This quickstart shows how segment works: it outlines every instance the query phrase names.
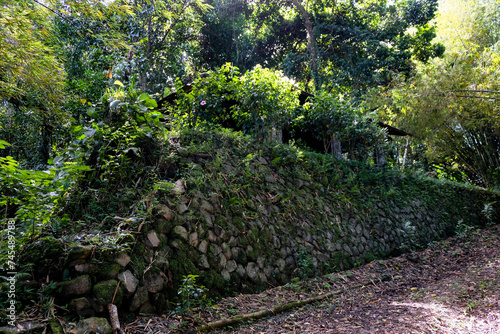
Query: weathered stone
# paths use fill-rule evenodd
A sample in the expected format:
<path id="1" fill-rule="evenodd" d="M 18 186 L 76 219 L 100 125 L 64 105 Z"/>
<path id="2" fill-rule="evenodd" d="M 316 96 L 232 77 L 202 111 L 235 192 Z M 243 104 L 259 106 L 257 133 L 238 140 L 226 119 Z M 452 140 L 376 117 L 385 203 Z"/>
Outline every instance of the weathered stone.
<path id="1" fill-rule="evenodd" d="M 246 267 L 246 273 L 250 279 L 256 281 L 258 277 L 258 268 L 256 264 L 252 262 L 249 262 Z"/>
<path id="2" fill-rule="evenodd" d="M 221 273 L 222 278 L 227 281 L 229 281 L 231 277 L 229 273 L 226 269 L 223 269 Z"/>
<path id="3" fill-rule="evenodd" d="M 122 272 L 117 275 L 118 280 L 120 281 L 128 294 L 132 294 L 135 292 L 138 285 L 139 281 L 132 273 L 129 269 L 124 272 Z"/>
<path id="4" fill-rule="evenodd" d="M 107 319 L 103 318 L 92 317 L 85 319 L 79 321 L 76 328 L 78 334 L 111 334 L 113 330 Z"/>
<path id="5" fill-rule="evenodd" d="M 244 267 L 240 264 L 238 264 L 238 266 L 236 270 L 236 272 L 240 277 L 244 277 L 246 275 L 246 271 Z"/>
<path id="6" fill-rule="evenodd" d="M 188 232 L 186 228 L 182 226 L 178 225 L 179 226 L 175 226 L 174 231 L 173 229 L 174 234 L 181 238 L 185 240 L 188 240 Z"/>
<path id="7" fill-rule="evenodd" d="M 266 283 L 267 282 L 267 278 L 265 274 L 262 272 L 261 271 L 258 275 L 258 280 L 263 283 Z"/>
<path id="8" fill-rule="evenodd" d="M 209 230 L 208 233 L 208 240 L 211 242 L 215 242 L 217 241 L 217 237 L 212 230 Z"/>
<path id="9" fill-rule="evenodd" d="M 188 207 L 184 202 L 183 204 L 182 202 L 178 204 L 176 208 L 177 208 L 177 212 L 182 215 L 183 214 L 187 211 L 188 211 Z"/>
<path id="10" fill-rule="evenodd" d="M 281 273 L 285 268 L 286 264 L 286 263 L 284 259 L 280 258 L 277 260 L 276 261 L 276 265 L 278 268 Z"/>
<path id="11" fill-rule="evenodd" d="M 181 195 L 185 193 L 186 191 L 185 182 L 182 180 L 177 180 L 174 185 L 174 187 L 172 191 L 174 195 Z"/>
<path id="12" fill-rule="evenodd" d="M 165 276 L 158 268 L 154 267 L 147 271 L 144 275 L 144 284 L 149 292 L 154 293 L 156 293 L 162 290 L 165 282 L 166 277 Z"/>
<path id="13" fill-rule="evenodd" d="M 199 245 L 198 248 L 198 249 L 201 253 L 206 254 L 208 250 L 208 246 L 209 244 L 206 240 L 202 240 Z"/>
<path id="14" fill-rule="evenodd" d="M 56 318 L 50 318 L 48 322 L 52 334 L 63 334 L 65 333 L 62 326 Z"/>
<path id="15" fill-rule="evenodd" d="M 230 273 L 236 270 L 237 266 L 237 265 L 236 261 L 232 260 L 228 260 L 230 261 L 227 261 L 226 266 L 227 271 Z"/>
<path id="16" fill-rule="evenodd" d="M 188 240 L 189 238 L 189 243 L 191 246 L 196 248 L 198 244 L 199 240 L 198 239 L 198 233 L 196 232 L 192 232 L 194 233 L 189 234 Z"/>
<path id="17" fill-rule="evenodd" d="M 158 211 L 158 215 L 164 219 L 168 221 L 170 221 L 174 219 L 175 218 L 175 214 L 174 213 L 168 206 L 161 204 L 157 206 L 156 209 Z"/>
<path id="18" fill-rule="evenodd" d="M 115 278 L 122 268 L 119 264 L 115 263 L 111 263 L 113 264 L 108 264 L 104 265 L 99 273 L 99 276 L 104 279 L 108 279 Z"/>
<path id="19" fill-rule="evenodd" d="M 220 253 L 219 256 L 219 267 L 221 268 L 225 268 L 227 263 L 227 260 L 223 253 Z"/>
<path id="20" fill-rule="evenodd" d="M 203 255 L 201 255 L 199 262 L 200 267 L 204 268 L 205 269 L 209 269 L 210 267 L 207 257 L 204 253 Z"/>
<path id="21" fill-rule="evenodd" d="M 150 302 L 154 307 L 157 310 L 165 310 L 169 308 L 169 303 L 165 294 L 163 293 L 157 293 L 150 296 Z"/>
<path id="22" fill-rule="evenodd" d="M 154 306 L 148 301 L 149 302 L 146 302 L 140 307 L 139 314 L 144 315 L 152 315 L 156 313 L 156 310 Z"/>
<path id="23" fill-rule="evenodd" d="M 257 263 L 258 267 L 262 269 L 263 267 L 264 269 L 265 262 L 265 258 L 261 256 L 260 255 L 257 259 Z"/>
<path id="24" fill-rule="evenodd" d="M 211 253 L 215 256 L 220 255 L 218 254 L 222 253 L 222 249 L 219 245 L 215 244 L 212 244 L 210 247 L 210 249 Z"/>
<path id="25" fill-rule="evenodd" d="M 127 253 L 121 252 L 117 254 L 114 260 L 115 260 L 115 262 L 119 264 L 123 267 L 125 267 L 131 262 L 131 258 L 126 254 Z"/>
<path id="26" fill-rule="evenodd" d="M 351 255 L 353 254 L 351 249 L 350 249 L 348 245 L 345 244 L 343 247 L 343 250 L 347 253 Z"/>
<path id="27" fill-rule="evenodd" d="M 275 249 L 280 249 L 281 247 L 281 243 L 279 239 L 279 237 L 275 236 L 272 237 L 273 242 L 272 243 Z"/>
<path id="28" fill-rule="evenodd" d="M 214 212 L 214 209 L 211 203 L 205 200 L 202 200 L 200 207 L 200 209 L 206 211 L 211 214 L 215 213 Z"/>
<path id="29" fill-rule="evenodd" d="M 157 233 L 153 230 L 152 230 L 148 232 L 144 241 L 144 242 L 147 247 L 154 248 L 158 247 L 159 243 L 160 245 L 160 240 Z"/>
<path id="30" fill-rule="evenodd" d="M 213 225 L 214 219 L 213 215 L 212 215 L 206 211 L 202 211 L 200 212 L 202 219 L 206 222 L 209 227 L 212 227 Z"/>
<path id="31" fill-rule="evenodd" d="M 287 256 L 285 259 L 286 266 L 291 267 L 289 268 L 294 268 L 295 266 L 295 259 L 291 256 Z"/>
<path id="32" fill-rule="evenodd" d="M 69 308 L 75 312 L 80 316 L 85 317 L 91 317 L 95 315 L 95 313 L 91 306 L 91 305 L 87 298 L 83 297 L 79 297 L 81 298 L 76 298 L 71 300 L 69 304 Z"/>
<path id="33" fill-rule="evenodd" d="M 94 295 L 97 300 L 97 303 L 102 306 L 105 306 L 111 303 L 113 303 L 119 307 L 121 305 L 123 297 L 122 289 L 118 285 L 118 280 L 108 280 L 95 284 L 92 290 Z"/>
<path id="34" fill-rule="evenodd" d="M 99 268 L 97 265 L 89 263 L 84 263 L 76 265 L 75 266 L 75 271 L 80 272 L 78 273 L 85 274 L 94 275 L 99 272 L 100 269 Z"/>
<path id="35" fill-rule="evenodd" d="M 147 289 L 145 286 L 142 286 L 138 287 L 133 297 L 129 308 L 131 312 L 135 312 L 138 309 L 145 303 L 150 300 L 149 299 L 149 294 Z"/>
<path id="36" fill-rule="evenodd" d="M 221 227 L 216 225 L 215 227 L 214 225 L 214 231 L 217 237 L 222 238 L 220 239 L 225 239 L 226 237 L 226 231 Z"/>
<path id="37" fill-rule="evenodd" d="M 69 296 L 79 296 L 87 294 L 91 289 L 91 279 L 89 275 L 82 275 L 70 281 L 64 282 L 62 291 L 64 296 L 68 297 Z"/>
<path id="38" fill-rule="evenodd" d="M 93 249 L 93 246 L 89 246 L 75 245 L 70 248 L 68 255 L 67 261 L 69 262 L 74 261 L 80 259 L 85 259 L 89 257 L 92 253 Z"/>
<path id="39" fill-rule="evenodd" d="M 232 257 L 231 248 L 225 243 L 224 243 L 221 245 L 222 251 L 227 260 L 230 260 Z"/>

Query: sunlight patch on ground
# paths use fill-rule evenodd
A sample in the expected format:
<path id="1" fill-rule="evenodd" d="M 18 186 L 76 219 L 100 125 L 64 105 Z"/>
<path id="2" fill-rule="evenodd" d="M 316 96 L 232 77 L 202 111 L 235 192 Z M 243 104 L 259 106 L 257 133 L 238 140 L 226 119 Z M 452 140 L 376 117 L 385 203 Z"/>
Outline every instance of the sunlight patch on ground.
<path id="1" fill-rule="evenodd" d="M 476 333 L 500 333 L 500 314 L 492 313 L 480 317 L 469 315 L 463 310 L 447 307 L 441 304 L 433 303 L 407 302 L 393 302 L 391 305 L 395 306 L 413 308 L 419 314 L 425 313 L 423 319 L 427 326 L 439 331 L 435 333 L 461 333 L 465 334 Z M 422 320 L 418 320 L 420 323 Z"/>

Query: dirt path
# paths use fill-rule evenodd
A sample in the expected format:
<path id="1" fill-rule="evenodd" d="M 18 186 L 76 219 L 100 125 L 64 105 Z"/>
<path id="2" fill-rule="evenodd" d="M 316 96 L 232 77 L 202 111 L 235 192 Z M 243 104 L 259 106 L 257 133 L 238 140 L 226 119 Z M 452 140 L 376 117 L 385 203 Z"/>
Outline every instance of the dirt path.
<path id="1" fill-rule="evenodd" d="M 211 321 L 265 309 L 292 301 L 299 300 L 341 289 L 342 293 L 332 298 L 283 313 L 222 329 L 212 330 L 217 333 L 446 333 L 500 333 L 500 225 L 489 229 L 472 232 L 466 237 L 455 237 L 436 244 L 426 250 L 383 261 L 376 261 L 351 270 L 332 274 L 316 279 L 301 282 L 297 281 L 282 287 L 277 287 L 256 295 L 241 295 L 221 300 L 209 310 L 195 312 L 193 318 L 182 318 L 176 315 L 170 315 L 154 318 L 141 318 L 125 326 L 126 333 L 157 333 L 196 332 L 195 328 Z M 388 281 L 381 281 L 380 277 L 388 277 Z"/>

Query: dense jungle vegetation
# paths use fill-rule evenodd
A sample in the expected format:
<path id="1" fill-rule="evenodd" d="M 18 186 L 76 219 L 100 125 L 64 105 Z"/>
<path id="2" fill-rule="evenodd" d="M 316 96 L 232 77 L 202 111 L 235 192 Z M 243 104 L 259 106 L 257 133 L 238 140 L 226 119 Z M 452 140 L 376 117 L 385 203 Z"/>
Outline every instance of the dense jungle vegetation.
<path id="1" fill-rule="evenodd" d="M 1 261 L 4 271 L 8 265 L 6 221 L 16 219 L 16 251 L 48 232 L 60 235 L 76 221 L 100 224 L 123 208 L 146 202 L 157 181 L 160 162 L 168 158 L 167 139 L 174 133 L 238 131 L 263 141 L 283 140 L 301 150 L 335 155 L 340 159 L 358 161 L 373 166 L 379 163 L 377 156 L 384 151 L 385 167 L 500 190 L 500 83 L 497 78 L 500 67 L 500 1 L 494 0 L 101 0 L 0 0 L 0 214 L 4 221 Z M 411 136 L 389 137 L 378 121 L 405 131 Z M 174 177 L 164 170 L 166 179 Z"/>

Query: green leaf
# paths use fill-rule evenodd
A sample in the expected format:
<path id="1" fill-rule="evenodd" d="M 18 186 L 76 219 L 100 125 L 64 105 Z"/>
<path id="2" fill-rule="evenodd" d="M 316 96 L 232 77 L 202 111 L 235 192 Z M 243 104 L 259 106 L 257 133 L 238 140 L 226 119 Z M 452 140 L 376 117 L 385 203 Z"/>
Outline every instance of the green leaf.
<path id="1" fill-rule="evenodd" d="M 115 109 L 116 109 L 120 102 L 120 100 L 115 100 L 111 102 L 110 105 L 110 109 L 114 110 Z"/>
<path id="2" fill-rule="evenodd" d="M 5 149 L 6 146 L 11 146 L 11 144 L 5 141 L 0 139 L 0 149 Z"/>
<path id="3" fill-rule="evenodd" d="M 121 81 L 117 80 L 113 83 L 116 85 L 121 86 L 119 87 L 124 87 L 124 85 Z"/>

